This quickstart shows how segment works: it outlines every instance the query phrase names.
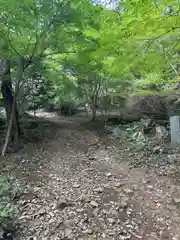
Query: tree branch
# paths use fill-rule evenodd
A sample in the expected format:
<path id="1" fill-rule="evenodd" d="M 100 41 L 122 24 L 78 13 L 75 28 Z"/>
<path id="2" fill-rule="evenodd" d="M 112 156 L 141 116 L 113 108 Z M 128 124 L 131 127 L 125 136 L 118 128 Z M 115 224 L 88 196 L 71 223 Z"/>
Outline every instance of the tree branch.
<path id="1" fill-rule="evenodd" d="M 169 30 L 158 36 L 153 39 L 150 40 L 150 42 L 147 47 L 146 52 L 148 51 L 153 42 L 157 40 L 167 34 L 178 29 L 180 29 L 180 26 L 176 26 L 178 27 L 171 27 L 173 28 Z"/>
<path id="2" fill-rule="evenodd" d="M 169 60 L 167 56 L 166 52 L 164 48 L 162 48 L 162 50 L 166 60 L 170 66 L 171 68 L 175 73 L 178 78 L 180 77 L 178 71 L 176 69 Z"/>
<path id="3" fill-rule="evenodd" d="M 2 22 L 4 26 L 5 26 L 7 30 L 7 34 L 4 32 L 5 37 L 10 46 L 15 53 L 19 56 L 20 56 L 20 55 L 13 45 L 9 36 L 10 36 L 10 30 L 7 24 L 8 23 Z"/>
<path id="4" fill-rule="evenodd" d="M 53 15 L 53 17 L 47 22 L 51 21 L 50 22 L 48 25 L 48 29 L 45 29 L 41 32 L 43 33 L 40 33 L 39 37 L 36 38 L 36 42 L 34 46 L 34 48 L 32 54 L 30 58 L 30 60 L 31 62 L 33 57 L 34 57 L 37 46 L 42 37 L 47 33 L 49 33 L 49 31 L 51 27 L 55 21 L 58 15 L 60 7 L 61 8 L 63 4 L 63 3 L 62 1 L 60 5 L 59 5 L 55 15 Z M 53 7 L 49 9 L 47 13 L 49 13 L 53 8 Z M 43 52 L 45 51 L 44 49 Z"/>
<path id="5" fill-rule="evenodd" d="M 160 10 L 157 4 L 156 0 L 153 0 L 155 6 L 158 10 L 159 12 Z"/>

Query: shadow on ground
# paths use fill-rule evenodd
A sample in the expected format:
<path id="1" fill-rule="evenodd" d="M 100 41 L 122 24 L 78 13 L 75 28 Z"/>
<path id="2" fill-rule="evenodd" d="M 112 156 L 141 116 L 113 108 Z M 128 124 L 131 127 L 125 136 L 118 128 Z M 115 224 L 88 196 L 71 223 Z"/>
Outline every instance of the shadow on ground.
<path id="1" fill-rule="evenodd" d="M 100 136 L 104 131 L 104 125 L 103 121 L 90 122 L 87 117 L 81 116 L 66 117 L 53 115 L 55 113 L 41 113 L 35 117 L 29 114 L 23 115 L 20 121 L 22 132 L 20 146 L 10 146 L 7 153 L 3 159 L 0 155 L 0 174 L 6 175 L 14 175 L 15 178 L 18 178 L 24 182 L 28 182 L 33 180 L 34 182 L 41 181 L 41 174 L 36 174 L 42 170 L 48 163 L 51 159 L 57 148 L 57 145 L 61 139 L 59 149 L 62 148 L 66 149 L 68 144 L 73 145 L 72 141 L 76 141 L 73 137 L 73 131 L 81 132 L 81 130 L 85 129 L 89 130 L 94 134 Z M 3 128 L 0 132 L 0 148 L 2 149 L 5 140 L 6 128 L 3 124 Z"/>

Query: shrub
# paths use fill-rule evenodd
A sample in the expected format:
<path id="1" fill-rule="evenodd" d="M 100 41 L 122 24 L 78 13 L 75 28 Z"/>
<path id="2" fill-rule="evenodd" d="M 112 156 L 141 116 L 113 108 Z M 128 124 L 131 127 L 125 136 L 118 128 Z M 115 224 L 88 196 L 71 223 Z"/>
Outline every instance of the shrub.
<path id="1" fill-rule="evenodd" d="M 15 204 L 13 200 L 20 194 L 22 190 L 20 186 L 20 185 L 17 184 L 16 181 L 9 177 L 6 177 L 0 176 L 0 228 L 6 229 L 9 230 L 14 230 L 11 228 L 14 228 L 14 221 L 16 217 L 17 213 L 17 209 Z"/>
<path id="2" fill-rule="evenodd" d="M 60 108 L 61 112 L 62 115 L 67 116 L 71 116 L 76 114 L 77 110 L 74 103 L 66 101 L 67 102 L 64 102 L 62 103 Z"/>
<path id="3" fill-rule="evenodd" d="M 163 119 L 163 120 L 167 119 L 168 115 L 167 102 L 165 98 L 160 96 L 150 95 L 149 96 L 145 96 L 139 99 L 133 107 L 135 110 L 135 111 L 139 112 L 139 115 L 146 116 L 150 117 L 154 119 Z"/>

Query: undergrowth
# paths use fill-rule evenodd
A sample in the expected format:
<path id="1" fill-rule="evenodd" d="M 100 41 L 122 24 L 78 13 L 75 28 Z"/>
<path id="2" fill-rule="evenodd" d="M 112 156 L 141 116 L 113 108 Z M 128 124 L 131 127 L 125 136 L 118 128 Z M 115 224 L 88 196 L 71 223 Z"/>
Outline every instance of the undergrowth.
<path id="1" fill-rule="evenodd" d="M 20 185 L 13 178 L 9 177 L 5 177 L 0 175 L 0 228 L 6 229 L 9 230 L 14 230 L 15 224 L 14 224 L 18 211 L 16 206 L 15 199 L 22 193 L 22 189 Z"/>
<path id="2" fill-rule="evenodd" d="M 164 149 L 164 141 L 159 141 L 154 134 L 154 136 L 148 136 L 148 134 L 144 134 L 143 128 L 145 128 L 144 126 L 142 129 L 142 124 L 141 122 L 135 123 L 137 122 L 129 124 L 122 126 L 124 125 L 115 126 L 111 127 L 107 126 L 110 137 L 111 138 L 119 142 L 120 143 L 124 142 L 129 143 L 128 150 L 131 151 L 140 152 L 144 152 L 145 154 L 150 153 L 154 153 L 159 154 L 163 153 Z"/>

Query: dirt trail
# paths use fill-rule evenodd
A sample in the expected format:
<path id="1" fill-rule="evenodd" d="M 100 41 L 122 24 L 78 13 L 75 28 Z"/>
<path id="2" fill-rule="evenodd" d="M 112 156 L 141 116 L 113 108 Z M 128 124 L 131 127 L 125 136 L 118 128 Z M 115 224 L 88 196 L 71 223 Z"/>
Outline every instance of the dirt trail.
<path id="1" fill-rule="evenodd" d="M 45 145 L 48 154 L 38 167 L 34 175 L 37 178 L 26 178 L 26 183 L 28 182 L 27 192 L 20 201 L 21 211 L 18 221 L 20 228 L 21 239 L 41 240 L 74 239 L 80 240 L 101 239 L 111 240 L 116 239 L 129 239 L 133 240 L 138 239 L 146 240 L 163 239 L 169 239 L 176 240 L 180 239 L 180 186 L 175 186 L 170 179 L 157 176 L 153 173 L 147 174 L 144 169 L 129 169 L 128 164 L 115 160 L 115 151 L 105 148 L 98 137 L 87 129 L 80 127 L 78 122 L 72 124 L 68 122 L 69 125 L 64 128 L 60 127 L 54 139 Z M 24 160 L 24 169 L 31 162 Z"/>

